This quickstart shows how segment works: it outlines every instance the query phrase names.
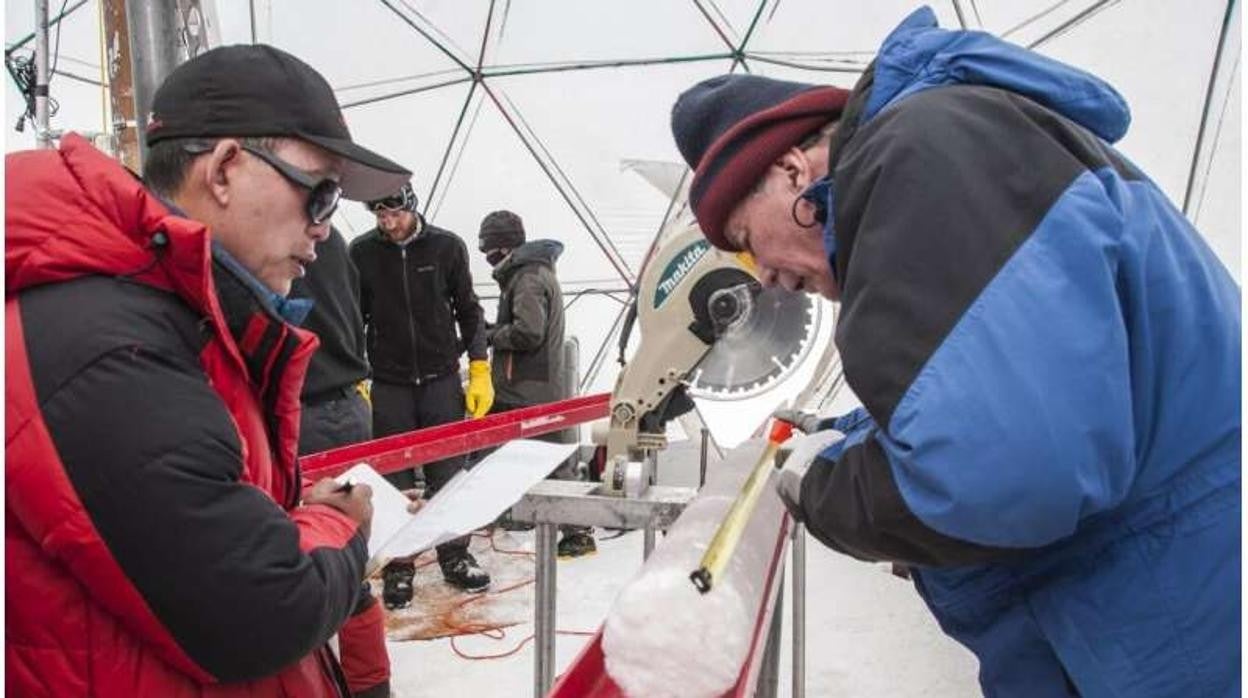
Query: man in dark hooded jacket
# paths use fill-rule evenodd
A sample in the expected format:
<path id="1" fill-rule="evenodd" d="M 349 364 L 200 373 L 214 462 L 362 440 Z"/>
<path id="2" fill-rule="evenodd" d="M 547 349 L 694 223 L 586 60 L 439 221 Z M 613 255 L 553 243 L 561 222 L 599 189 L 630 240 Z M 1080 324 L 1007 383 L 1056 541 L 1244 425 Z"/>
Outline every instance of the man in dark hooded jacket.
<path id="1" fill-rule="evenodd" d="M 501 210 L 490 213 L 483 219 L 479 234 L 479 248 L 494 269 L 493 275 L 501 291 L 496 324 L 487 331 L 487 339 L 493 350 L 492 377 L 495 390 L 494 413 L 555 401 L 569 396 L 570 386 L 565 385 L 563 366 L 564 320 L 562 293 L 554 266 L 564 247 L 559 241 L 539 240 L 527 242 L 522 219 L 511 211 Z M 595 552 L 596 547 L 590 527 L 561 526 L 562 536 L 557 548 L 560 557 L 576 557 Z M 569 461 L 556 470 L 554 477 L 561 479 L 577 479 Z M 556 442 L 565 440 L 561 432 L 554 432 L 542 438 Z"/>

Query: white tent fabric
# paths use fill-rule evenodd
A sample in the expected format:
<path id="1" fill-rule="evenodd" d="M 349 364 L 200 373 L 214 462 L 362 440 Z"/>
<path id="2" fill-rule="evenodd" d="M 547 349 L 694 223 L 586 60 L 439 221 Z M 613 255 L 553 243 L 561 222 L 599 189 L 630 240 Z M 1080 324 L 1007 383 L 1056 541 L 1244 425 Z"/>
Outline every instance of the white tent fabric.
<path id="1" fill-rule="evenodd" d="M 431 220 L 474 243 L 480 218 L 494 209 L 509 208 L 523 215 L 531 236 L 559 239 L 567 248 L 558 270 L 568 296 L 568 333 L 580 338 L 585 393 L 609 390 L 615 379 L 615 337 L 632 282 L 672 207 L 664 194 L 684 170 L 668 130 L 669 109 L 679 93 L 698 80 L 732 70 L 850 87 L 887 32 L 919 3 L 909 0 L 540 0 L 216 0 L 217 32 L 224 43 L 268 42 L 293 52 L 321 71 L 335 87 L 354 137 L 414 170 L 414 185 Z M 1121 146 L 1191 218 L 1238 280 L 1241 276 L 1241 172 L 1240 10 L 1234 0 L 954 0 L 931 3 L 944 26 L 987 30 L 1102 76 L 1126 96 L 1134 122 Z M 969 695 L 975 693 L 973 657 L 942 636 L 909 585 L 811 543 L 808 670 L 809 695 Z M 53 128 L 91 133 L 109 130 L 101 81 L 108 75 L 98 0 L 63 0 L 51 9 L 71 11 L 60 30 L 57 70 L 50 92 L 60 105 Z M 456 661 L 444 642 L 391 643 L 396 694 L 527 695 L 532 649 L 482 666 Z M 639 535 L 600 541 L 602 554 L 561 568 L 558 628 L 594 628 L 641 557 Z M 701 412 L 724 446 L 742 440 L 779 399 L 793 396 L 811 375 L 817 351 L 789 381 L 764 397 L 737 403 L 701 403 Z M 6 45 L 17 56 L 30 56 L 34 2 L 15 0 L 5 3 Z M 350 238 L 372 228 L 372 218 L 359 204 L 345 204 L 334 222 Z M 16 123 L 25 106 L 11 79 L 5 82 L 6 125 Z M 33 127 L 5 131 L 6 152 L 34 147 Z M 483 297 L 495 291 L 485 262 L 473 254 L 473 272 Z M 584 640 L 563 638 L 557 648 L 557 669 L 566 667 Z M 830 342 L 831 313 L 825 305 L 818 343 Z M 787 695 L 787 631 L 781 665 L 781 695 Z M 499 648 L 475 637 L 468 651 L 493 652 Z"/>
<path id="2" fill-rule="evenodd" d="M 615 378 L 615 335 L 628 293 L 648 249 L 669 214 L 669 199 L 652 183 L 665 162 L 681 162 L 668 130 L 670 106 L 681 91 L 701 79 L 733 70 L 850 87 L 887 32 L 917 3 L 792 0 L 633 0 L 626 2 L 471 0 L 232 0 L 215 4 L 222 43 L 266 41 L 299 55 L 322 72 L 335 88 L 354 137 L 411 168 L 422 208 L 434 223 L 463 235 L 472 250 L 480 218 L 502 207 L 521 213 L 531 236 L 559 239 L 567 246 L 558 271 L 568 297 L 568 332 L 581 341 L 584 392 L 610 390 Z M 1122 92 L 1133 110 L 1133 124 L 1121 146 L 1191 218 L 1239 279 L 1240 257 L 1240 13 L 1233 1 L 957 0 L 932 4 L 943 25 L 987 30 L 1102 76 Z M 56 128 L 103 131 L 103 91 L 81 80 L 102 80 L 98 0 L 76 1 L 61 30 L 58 70 L 51 93 L 62 105 L 53 122 Z M 755 423 L 782 396 L 778 393 L 754 406 L 726 410 L 703 406 L 713 430 L 730 444 L 742 437 L 742 418 Z M 7 44 L 13 46 L 33 29 L 33 3 L 6 3 Z M 335 219 L 349 239 L 371 228 L 374 220 L 360 205 L 346 204 Z M 491 314 L 494 286 L 484 260 L 473 254 L 473 273 Z M 10 79 L 6 92 L 7 123 L 15 123 L 23 105 Z M 22 134 L 7 132 L 7 150 L 33 146 L 31 128 Z"/>

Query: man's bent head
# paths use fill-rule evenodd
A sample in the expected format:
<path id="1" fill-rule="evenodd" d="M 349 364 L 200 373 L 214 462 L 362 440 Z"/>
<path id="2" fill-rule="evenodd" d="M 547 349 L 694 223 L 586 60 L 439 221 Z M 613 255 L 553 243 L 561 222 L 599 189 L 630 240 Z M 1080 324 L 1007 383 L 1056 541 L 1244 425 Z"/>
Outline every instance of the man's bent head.
<path id="1" fill-rule="evenodd" d="M 701 82 L 681 95 L 672 110 L 672 130 L 683 157 L 695 173 L 689 201 L 708 240 L 722 249 L 750 251 L 758 262 L 761 282 L 835 298 L 837 290 L 822 242 L 822 231 L 814 223 L 812 205 L 800 197 L 807 187 L 827 172 L 828 141 L 849 95 L 848 90 L 745 75 L 726 75 Z"/>

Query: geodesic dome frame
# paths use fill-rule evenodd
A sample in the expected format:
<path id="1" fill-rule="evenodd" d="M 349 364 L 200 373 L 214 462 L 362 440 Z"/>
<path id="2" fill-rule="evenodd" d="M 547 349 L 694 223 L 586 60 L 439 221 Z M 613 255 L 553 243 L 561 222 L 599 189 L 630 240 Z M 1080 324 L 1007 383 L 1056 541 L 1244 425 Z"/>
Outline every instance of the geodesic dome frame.
<path id="1" fill-rule="evenodd" d="M 683 170 L 668 131 L 668 112 L 678 93 L 700 79 L 735 70 L 850 87 L 870 60 L 882 39 L 918 3 L 791 0 L 638 0 L 630 2 L 471 0 L 256 0 L 216 4 L 216 30 L 223 44 L 261 40 L 289 50 L 318 68 L 335 87 L 354 137 L 411 168 L 423 211 L 434 223 L 459 233 L 474 250 L 477 225 L 486 212 L 505 207 L 523 216 L 531 237 L 551 237 L 565 243 L 559 271 L 568 298 L 568 334 L 581 337 L 584 347 L 582 392 L 610 389 L 613 379 L 610 358 L 639 269 L 660 230 L 681 211 L 667 190 L 677 187 Z M 1239 11 L 1235 0 L 1176 3 L 1159 0 L 955 0 L 931 4 L 944 26 L 987 30 L 1102 76 L 1123 92 L 1136 118 L 1121 148 L 1179 204 L 1238 276 L 1239 254 Z M 61 71 L 52 91 L 63 104 L 57 127 L 96 130 L 99 96 L 89 74 L 104 42 L 90 19 L 99 13 L 98 0 L 66 1 Z M 349 238 L 374 225 L 364 207 L 346 205 L 335 221 Z M 484 260 L 472 255 L 479 293 L 488 301 L 495 288 Z M 12 3 L 6 9 L 11 31 L 32 26 Z"/>

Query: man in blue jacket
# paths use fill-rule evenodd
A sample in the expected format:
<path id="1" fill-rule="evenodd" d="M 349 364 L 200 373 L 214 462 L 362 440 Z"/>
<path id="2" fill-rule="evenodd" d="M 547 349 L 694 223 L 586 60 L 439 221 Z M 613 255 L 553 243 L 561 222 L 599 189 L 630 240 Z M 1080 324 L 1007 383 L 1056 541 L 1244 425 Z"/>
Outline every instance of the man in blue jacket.
<path id="1" fill-rule="evenodd" d="M 835 337 L 847 379 L 865 408 L 815 426 L 845 435 L 814 434 L 827 448 L 798 448 L 777 481 L 781 497 L 821 542 L 857 558 L 904 563 L 943 629 L 979 656 L 981 685 L 988 696 L 1231 696 L 1240 690 L 1240 290 L 1197 232 L 1148 177 L 1112 147 L 1130 124 L 1126 103 L 1110 86 L 1090 75 L 981 33 L 941 31 L 925 7 L 896 28 L 853 91 L 732 74 L 701 82 L 680 96 L 671 116 L 676 143 L 695 174 L 689 199 L 710 242 L 724 249 L 752 252 L 763 282 L 842 301 Z"/>

